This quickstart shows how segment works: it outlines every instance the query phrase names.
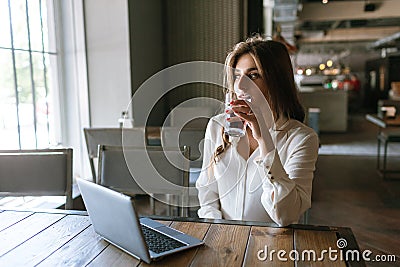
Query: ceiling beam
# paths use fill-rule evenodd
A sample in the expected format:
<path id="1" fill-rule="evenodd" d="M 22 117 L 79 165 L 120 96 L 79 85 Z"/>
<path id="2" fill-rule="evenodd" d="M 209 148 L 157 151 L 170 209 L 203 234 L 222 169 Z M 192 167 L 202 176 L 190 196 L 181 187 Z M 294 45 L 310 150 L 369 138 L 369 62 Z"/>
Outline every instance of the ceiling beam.
<path id="1" fill-rule="evenodd" d="M 304 3 L 302 10 L 298 15 L 300 21 L 332 21 L 336 20 L 375 19 L 382 18 L 399 17 L 400 4 L 400 0 L 375 0 L 369 2 L 376 4 L 376 10 L 371 12 L 364 12 L 365 1 L 331 1 L 327 4 L 317 3 L 313 2 L 309 3 Z"/>
<path id="2" fill-rule="evenodd" d="M 338 20 L 336 21 L 332 24 L 330 28 L 332 29 L 336 29 L 340 24 L 342 22 Z"/>
<path id="3" fill-rule="evenodd" d="M 377 48 L 381 46 L 385 45 L 398 39 L 400 39 L 400 32 L 396 32 L 398 33 L 394 33 L 393 35 L 387 36 L 376 41 L 368 47 L 371 48 Z"/>
<path id="4" fill-rule="evenodd" d="M 353 29 L 349 28 L 343 29 L 338 29 L 328 30 L 324 35 L 320 34 L 315 34 L 315 36 L 309 36 L 299 39 L 300 44 L 301 43 L 331 42 L 362 41 L 375 41 L 384 37 L 395 34 L 395 33 L 400 31 L 400 27 L 387 27 L 365 28 L 359 28 Z"/>

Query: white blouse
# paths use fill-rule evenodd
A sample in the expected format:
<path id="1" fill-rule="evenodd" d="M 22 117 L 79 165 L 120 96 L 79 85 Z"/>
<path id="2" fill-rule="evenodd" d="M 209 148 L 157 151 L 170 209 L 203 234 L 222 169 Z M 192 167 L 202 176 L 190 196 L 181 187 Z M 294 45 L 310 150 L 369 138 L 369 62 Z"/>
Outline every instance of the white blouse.
<path id="1" fill-rule="evenodd" d="M 198 196 L 201 208 L 197 211 L 200 218 L 222 219 L 273 222 L 281 226 L 285 226 L 292 223 L 297 223 L 300 217 L 311 205 L 311 197 L 313 174 L 318 154 L 319 141 L 315 131 L 296 120 L 277 121 L 275 130 L 270 130 L 271 135 L 275 142 L 275 150 L 271 151 L 264 159 L 259 159 L 259 148 L 255 150 L 246 161 L 237 151 L 239 137 L 230 137 L 231 144 L 215 163 L 212 157 L 217 147 L 223 143 L 222 136 L 222 130 L 224 123 L 224 113 L 211 118 L 208 124 L 205 136 L 202 171 L 196 183 L 196 187 L 199 191 Z"/>

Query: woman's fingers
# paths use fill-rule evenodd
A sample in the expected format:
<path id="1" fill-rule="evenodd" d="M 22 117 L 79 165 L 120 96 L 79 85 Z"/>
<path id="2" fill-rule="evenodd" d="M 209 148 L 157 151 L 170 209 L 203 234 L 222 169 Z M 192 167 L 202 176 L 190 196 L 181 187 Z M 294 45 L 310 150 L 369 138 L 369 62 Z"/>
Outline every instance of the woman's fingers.
<path id="1" fill-rule="evenodd" d="M 231 102 L 231 106 L 232 110 L 236 113 L 240 113 L 251 114 L 252 112 L 251 108 L 249 106 L 247 102 L 243 100 L 235 100 Z"/>
<path id="2" fill-rule="evenodd" d="M 241 105 L 248 106 L 248 103 L 244 100 L 236 99 L 238 100 L 232 100 L 231 104 L 234 105 Z"/>
<path id="3" fill-rule="evenodd" d="M 241 119 L 242 120 L 253 123 L 256 121 L 254 114 L 238 113 L 237 112 L 237 117 Z"/>
<path id="4" fill-rule="evenodd" d="M 232 111 L 236 113 L 251 114 L 252 114 L 252 112 L 250 108 L 248 107 L 232 107 Z"/>
<path id="5" fill-rule="evenodd" d="M 255 135 L 258 136 L 260 132 L 259 122 L 258 121 L 255 113 L 261 115 L 259 110 L 258 109 L 253 112 L 249 105 L 250 104 L 243 100 L 235 100 L 231 102 L 231 109 L 226 112 L 231 115 L 232 111 L 236 116 L 230 117 L 230 121 L 239 119 L 247 122 Z"/>

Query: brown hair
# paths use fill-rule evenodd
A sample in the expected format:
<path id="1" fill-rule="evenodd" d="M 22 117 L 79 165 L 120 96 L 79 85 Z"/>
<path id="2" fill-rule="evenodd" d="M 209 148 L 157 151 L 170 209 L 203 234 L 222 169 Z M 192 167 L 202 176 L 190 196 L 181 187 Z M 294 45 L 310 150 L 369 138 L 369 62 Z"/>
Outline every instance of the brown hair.
<path id="1" fill-rule="evenodd" d="M 240 57 L 246 54 L 251 55 L 260 73 L 266 84 L 267 90 L 264 94 L 273 113 L 275 121 L 282 117 L 294 119 L 303 122 L 305 115 L 304 110 L 299 101 L 297 90 L 294 79 L 292 64 L 286 47 L 283 43 L 270 40 L 266 40 L 257 35 L 235 45 L 227 57 L 225 63 L 226 86 L 229 90 L 233 90 L 234 76 L 233 71 Z M 214 154 L 214 162 L 223 153 L 229 144 L 229 140 L 223 132 L 223 144 L 217 148 Z"/>

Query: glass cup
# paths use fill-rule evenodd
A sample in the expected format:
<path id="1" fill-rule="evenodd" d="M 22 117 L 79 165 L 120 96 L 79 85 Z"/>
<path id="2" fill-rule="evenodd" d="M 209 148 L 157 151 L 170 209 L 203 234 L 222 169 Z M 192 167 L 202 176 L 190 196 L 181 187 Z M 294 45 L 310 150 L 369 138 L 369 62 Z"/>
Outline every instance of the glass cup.
<path id="1" fill-rule="evenodd" d="M 246 127 L 245 122 L 243 121 L 232 111 L 231 102 L 238 99 L 245 100 L 251 102 L 251 100 L 250 96 L 246 95 L 240 96 L 242 97 L 237 97 L 236 93 L 232 92 L 227 92 L 225 96 L 225 109 L 226 113 L 225 118 L 226 118 L 224 131 L 230 136 L 235 137 L 241 137 L 245 135 Z"/>

